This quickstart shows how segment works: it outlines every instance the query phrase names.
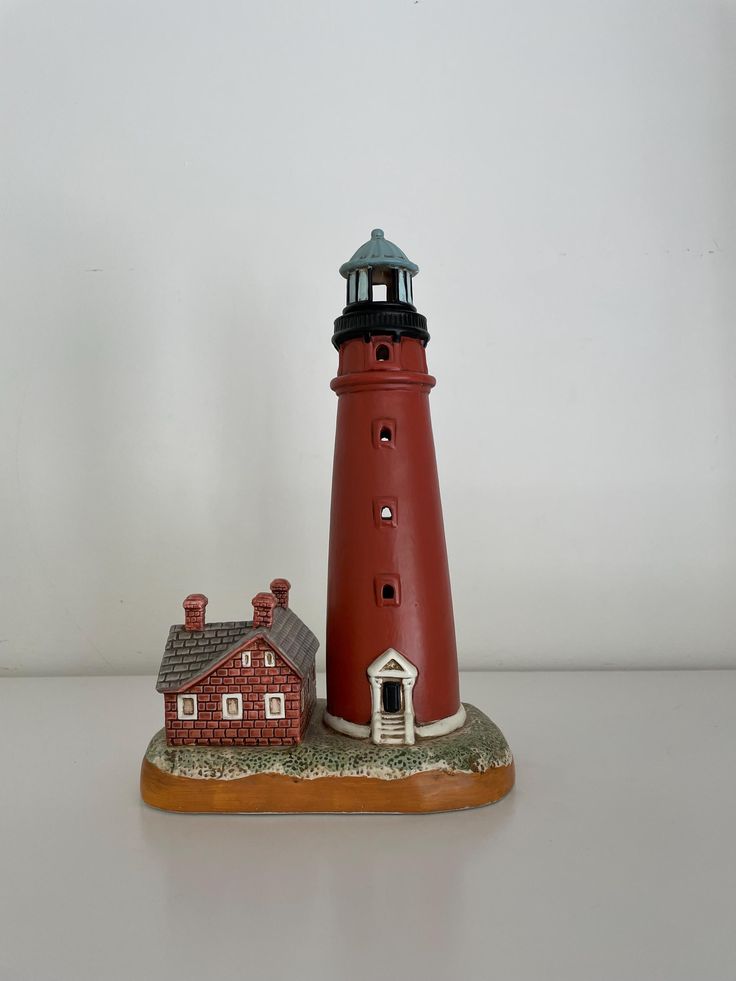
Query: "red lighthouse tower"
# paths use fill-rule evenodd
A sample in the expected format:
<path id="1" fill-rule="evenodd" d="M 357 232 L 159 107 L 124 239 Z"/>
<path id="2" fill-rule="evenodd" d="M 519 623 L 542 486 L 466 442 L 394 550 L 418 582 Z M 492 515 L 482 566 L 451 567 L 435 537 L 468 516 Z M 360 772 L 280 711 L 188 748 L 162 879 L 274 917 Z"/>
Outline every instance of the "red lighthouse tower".
<path id="1" fill-rule="evenodd" d="M 339 398 L 333 474 L 327 609 L 327 709 L 324 720 L 337 731 L 382 744 L 412 744 L 417 737 L 442 735 L 462 726 L 466 715 L 460 702 L 453 612 L 438 479 L 429 407 L 429 394 L 436 381 L 427 371 L 425 348 L 429 338 L 425 319 L 412 304 L 412 279 L 419 268 L 377 228 L 370 238 L 339 271 L 347 280 L 347 306 L 336 321 L 333 342 L 339 353 L 338 375 L 330 384 Z"/>

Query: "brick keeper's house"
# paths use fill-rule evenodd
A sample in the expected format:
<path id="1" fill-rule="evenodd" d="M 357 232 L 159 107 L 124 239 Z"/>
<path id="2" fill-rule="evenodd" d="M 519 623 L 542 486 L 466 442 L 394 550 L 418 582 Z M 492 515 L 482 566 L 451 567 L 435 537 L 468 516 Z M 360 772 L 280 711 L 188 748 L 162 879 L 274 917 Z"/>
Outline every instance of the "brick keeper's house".
<path id="1" fill-rule="evenodd" d="M 157 690 L 164 694 L 166 739 L 169 745 L 288 745 L 302 741 L 316 698 L 315 657 L 319 641 L 289 606 L 290 583 L 278 578 L 270 584 L 271 591 L 259 593 L 253 599 L 253 620 L 205 623 L 206 595 L 193 594 L 184 599 L 185 624 L 171 626 L 157 681 Z"/>

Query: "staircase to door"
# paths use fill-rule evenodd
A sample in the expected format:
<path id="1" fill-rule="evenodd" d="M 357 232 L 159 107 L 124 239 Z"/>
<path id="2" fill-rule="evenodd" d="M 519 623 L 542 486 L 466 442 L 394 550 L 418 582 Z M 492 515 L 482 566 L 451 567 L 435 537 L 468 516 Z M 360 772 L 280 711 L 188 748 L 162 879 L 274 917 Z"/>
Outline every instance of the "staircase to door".
<path id="1" fill-rule="evenodd" d="M 405 724 L 403 713 L 398 714 L 382 712 L 380 716 L 380 730 L 379 739 L 381 744 L 394 744 L 399 745 L 405 743 Z"/>

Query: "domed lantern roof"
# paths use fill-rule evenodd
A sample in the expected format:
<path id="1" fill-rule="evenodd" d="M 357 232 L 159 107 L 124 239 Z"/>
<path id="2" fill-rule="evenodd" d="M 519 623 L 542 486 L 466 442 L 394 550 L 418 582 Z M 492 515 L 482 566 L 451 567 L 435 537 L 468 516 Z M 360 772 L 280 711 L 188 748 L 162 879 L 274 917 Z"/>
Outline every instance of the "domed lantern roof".
<path id="1" fill-rule="evenodd" d="M 371 233 L 371 238 L 358 249 L 351 258 L 340 267 L 339 272 L 347 281 L 347 303 L 342 315 L 335 322 L 333 343 L 337 348 L 344 342 L 358 336 L 365 338 L 379 334 L 387 334 L 397 339 L 403 336 L 418 338 L 425 344 L 429 339 L 425 317 L 418 312 L 413 304 L 413 278 L 420 270 L 398 246 L 386 238 L 382 229 L 376 228 Z"/>
<path id="2" fill-rule="evenodd" d="M 370 240 L 363 244 L 354 254 L 351 259 L 342 265 L 339 270 L 340 274 L 346 278 L 355 270 L 379 267 L 387 267 L 408 270 L 413 277 L 419 271 L 419 267 L 409 259 L 401 249 L 386 238 L 382 229 L 378 228 L 372 230 Z"/>

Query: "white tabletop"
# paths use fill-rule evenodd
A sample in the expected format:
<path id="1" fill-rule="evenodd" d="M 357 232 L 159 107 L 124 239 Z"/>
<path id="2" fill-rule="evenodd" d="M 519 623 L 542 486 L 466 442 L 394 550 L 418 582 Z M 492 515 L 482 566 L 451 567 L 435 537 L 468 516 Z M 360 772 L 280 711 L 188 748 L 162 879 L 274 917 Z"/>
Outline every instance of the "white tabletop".
<path id="1" fill-rule="evenodd" d="M 585 672 L 468 674 L 463 677 L 463 697 L 487 711 L 506 733 L 517 760 L 517 788 L 500 804 L 473 811 L 424 816 L 179 816 L 147 808 L 138 798 L 138 770 L 148 739 L 161 724 L 161 705 L 150 678 L 7 679 L 0 682 L 0 731 L 4 777 L 0 825 L 0 977 L 2 981 L 253 978 L 358 981 L 370 978 L 626 981 L 731 981 L 736 975 L 736 788 L 736 672 Z"/>

